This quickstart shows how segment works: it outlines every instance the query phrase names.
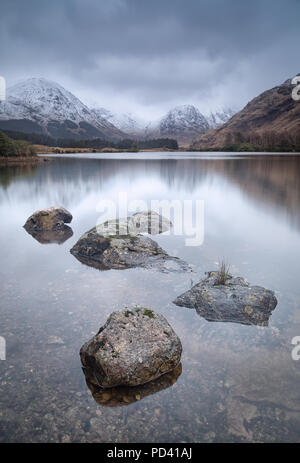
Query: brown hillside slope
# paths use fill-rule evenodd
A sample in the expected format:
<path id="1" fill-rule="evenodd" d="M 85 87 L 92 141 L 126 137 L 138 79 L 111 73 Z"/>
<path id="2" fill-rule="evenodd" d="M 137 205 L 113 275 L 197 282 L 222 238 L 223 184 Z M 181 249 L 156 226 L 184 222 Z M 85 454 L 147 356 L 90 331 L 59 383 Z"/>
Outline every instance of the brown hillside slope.
<path id="1" fill-rule="evenodd" d="M 291 79 L 289 79 L 282 84 L 264 92 L 248 103 L 241 111 L 236 114 L 226 123 L 217 129 L 211 130 L 196 138 L 191 145 L 191 149 L 208 150 L 217 150 L 226 148 L 233 144 L 239 144 L 244 142 L 249 143 L 261 148 L 279 146 L 287 146 L 300 145 L 300 101 L 295 101 L 292 97 L 292 90 L 295 86 L 291 84 Z"/>

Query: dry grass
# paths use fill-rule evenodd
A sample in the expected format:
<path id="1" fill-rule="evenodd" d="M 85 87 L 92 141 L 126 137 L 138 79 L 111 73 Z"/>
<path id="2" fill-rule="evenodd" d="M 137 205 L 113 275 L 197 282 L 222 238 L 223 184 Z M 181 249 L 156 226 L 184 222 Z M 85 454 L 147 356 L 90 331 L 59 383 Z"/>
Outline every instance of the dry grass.
<path id="1" fill-rule="evenodd" d="M 223 260 L 222 260 L 219 267 L 217 279 L 215 283 L 215 285 L 225 285 L 230 276 L 231 276 L 229 272 L 230 268 L 230 265 L 228 264 Z"/>

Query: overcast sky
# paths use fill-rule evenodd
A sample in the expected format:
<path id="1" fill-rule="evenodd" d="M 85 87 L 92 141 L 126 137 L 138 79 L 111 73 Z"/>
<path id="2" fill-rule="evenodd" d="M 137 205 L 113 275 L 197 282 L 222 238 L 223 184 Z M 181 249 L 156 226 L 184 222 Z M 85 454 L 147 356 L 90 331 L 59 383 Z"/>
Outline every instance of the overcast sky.
<path id="1" fill-rule="evenodd" d="M 300 0 L 98 0 L 0 0 L 0 74 L 6 78 L 8 86 L 26 77 L 45 77 L 58 82 L 89 105 L 106 107 L 117 112 L 135 112 L 147 119 L 160 116 L 169 109 L 180 104 L 194 104 L 205 112 L 224 106 L 241 107 L 260 92 L 280 83 L 300 72 L 299 51 L 300 27 Z"/>

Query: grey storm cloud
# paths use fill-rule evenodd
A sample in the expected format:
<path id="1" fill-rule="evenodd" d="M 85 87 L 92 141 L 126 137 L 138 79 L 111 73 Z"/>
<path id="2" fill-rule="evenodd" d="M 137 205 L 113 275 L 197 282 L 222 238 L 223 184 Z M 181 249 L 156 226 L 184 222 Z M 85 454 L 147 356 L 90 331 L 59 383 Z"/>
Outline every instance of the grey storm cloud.
<path id="1" fill-rule="evenodd" d="M 242 106 L 258 93 L 281 82 L 299 72 L 297 49 L 299 38 L 300 1 L 296 0 L 140 0 L 56 0 L 49 1 L 23 0 L 2 0 L 0 8 L 0 74 L 7 78 L 8 85 L 26 77 L 43 76 L 57 81 L 87 102 L 122 110 L 150 111 L 158 114 L 177 104 L 193 103 L 204 109 L 225 106 Z"/>

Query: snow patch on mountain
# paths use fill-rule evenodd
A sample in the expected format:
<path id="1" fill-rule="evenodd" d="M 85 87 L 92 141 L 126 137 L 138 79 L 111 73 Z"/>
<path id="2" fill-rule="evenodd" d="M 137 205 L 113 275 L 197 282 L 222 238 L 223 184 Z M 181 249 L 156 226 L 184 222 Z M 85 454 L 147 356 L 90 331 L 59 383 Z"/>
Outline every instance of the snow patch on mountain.
<path id="1" fill-rule="evenodd" d="M 213 129 L 218 127 L 222 125 L 228 121 L 228 120 L 238 111 L 231 108 L 223 108 L 209 113 L 206 117 L 206 118 L 210 128 Z"/>
<path id="2" fill-rule="evenodd" d="M 106 120 L 122 131 L 130 135 L 140 136 L 144 135 L 145 128 L 148 122 L 144 120 L 129 112 L 127 113 L 116 114 L 109 110 L 105 108 L 94 108 L 93 112 Z"/>

